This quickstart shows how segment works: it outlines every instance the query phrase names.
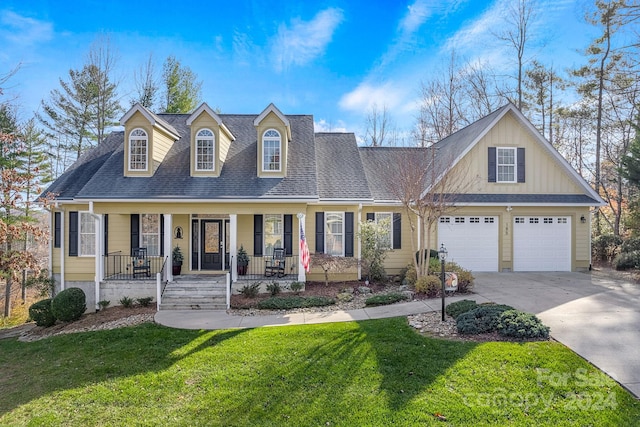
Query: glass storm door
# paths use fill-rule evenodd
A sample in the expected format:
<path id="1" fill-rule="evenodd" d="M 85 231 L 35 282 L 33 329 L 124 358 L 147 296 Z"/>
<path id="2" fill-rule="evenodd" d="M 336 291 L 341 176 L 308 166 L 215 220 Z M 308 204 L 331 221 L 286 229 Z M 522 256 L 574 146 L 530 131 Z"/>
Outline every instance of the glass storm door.
<path id="1" fill-rule="evenodd" d="M 222 262 L 223 258 L 222 249 L 222 220 L 201 220 L 201 270 L 222 270 Z"/>

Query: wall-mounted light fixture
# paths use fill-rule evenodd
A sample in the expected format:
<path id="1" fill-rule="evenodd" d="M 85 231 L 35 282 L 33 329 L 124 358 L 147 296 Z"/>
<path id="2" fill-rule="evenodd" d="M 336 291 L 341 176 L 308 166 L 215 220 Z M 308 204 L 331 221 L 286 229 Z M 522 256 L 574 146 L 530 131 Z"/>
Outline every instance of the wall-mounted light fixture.
<path id="1" fill-rule="evenodd" d="M 174 238 L 177 239 L 182 239 L 183 237 L 183 231 L 182 227 L 178 226 L 174 228 Z"/>
<path id="2" fill-rule="evenodd" d="M 582 224 L 586 223 L 586 219 L 584 215 L 583 214 L 580 218 L 581 223 L 584 223 Z"/>

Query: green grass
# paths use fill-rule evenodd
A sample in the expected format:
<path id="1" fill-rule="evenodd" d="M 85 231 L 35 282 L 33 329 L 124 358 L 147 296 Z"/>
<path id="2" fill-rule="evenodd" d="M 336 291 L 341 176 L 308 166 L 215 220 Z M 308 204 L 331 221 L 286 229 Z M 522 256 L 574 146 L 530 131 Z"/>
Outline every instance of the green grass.
<path id="1" fill-rule="evenodd" d="M 553 342 L 509 343 L 467 343 L 431 339 L 418 335 L 400 318 L 373 321 L 210 332 L 175 330 L 151 324 L 116 330 L 60 336 L 32 343 L 0 340 L 0 425 L 66 425 L 278 426 L 553 425 L 632 425 L 640 419 L 640 402 L 564 346 Z M 448 422 L 437 421 L 433 414 L 441 413 Z"/>

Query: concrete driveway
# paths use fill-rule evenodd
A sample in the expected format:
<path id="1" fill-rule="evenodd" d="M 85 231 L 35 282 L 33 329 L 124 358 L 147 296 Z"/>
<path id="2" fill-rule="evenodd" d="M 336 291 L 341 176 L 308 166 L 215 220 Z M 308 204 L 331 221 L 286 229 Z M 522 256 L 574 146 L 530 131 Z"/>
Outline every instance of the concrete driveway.
<path id="1" fill-rule="evenodd" d="M 551 330 L 552 337 L 564 344 L 609 375 L 633 393 L 636 397 L 640 397 L 640 285 L 609 278 L 600 273 L 474 273 L 477 302 L 492 301 L 507 304 L 519 309 L 536 314 Z"/>

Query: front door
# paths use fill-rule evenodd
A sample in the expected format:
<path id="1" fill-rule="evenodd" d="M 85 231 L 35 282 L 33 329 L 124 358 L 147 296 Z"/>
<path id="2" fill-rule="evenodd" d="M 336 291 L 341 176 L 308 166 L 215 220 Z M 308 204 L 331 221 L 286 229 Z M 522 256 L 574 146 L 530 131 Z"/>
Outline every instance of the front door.
<path id="1" fill-rule="evenodd" d="M 201 220 L 201 269 L 206 270 L 222 270 L 222 262 L 223 258 L 222 253 L 222 243 L 221 239 L 222 233 L 222 220 L 208 220 Z"/>

